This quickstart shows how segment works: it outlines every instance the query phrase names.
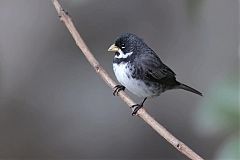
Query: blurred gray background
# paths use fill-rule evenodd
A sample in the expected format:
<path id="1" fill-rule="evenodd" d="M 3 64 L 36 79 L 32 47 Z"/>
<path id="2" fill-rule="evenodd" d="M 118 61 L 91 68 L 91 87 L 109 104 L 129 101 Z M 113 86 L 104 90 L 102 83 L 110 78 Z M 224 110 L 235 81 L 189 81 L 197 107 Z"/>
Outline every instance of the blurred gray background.
<path id="1" fill-rule="evenodd" d="M 132 117 L 130 109 L 117 97 L 112 97 L 112 91 L 93 70 L 79 50 L 68 31 L 60 21 L 50 0 L 41 1 L 37 0 L 0 0 L 0 158 L 57 159 L 102 159 L 186 159 L 138 117 Z M 204 98 L 181 90 L 169 91 L 154 99 L 147 101 L 147 110 L 162 124 L 177 137 L 206 159 L 234 159 L 231 154 L 225 154 L 225 150 L 229 137 L 239 137 L 239 116 L 238 85 L 239 71 L 238 40 L 238 1 L 234 0 L 129 0 L 61 0 L 64 9 L 69 12 L 77 28 L 93 53 L 110 75 L 115 79 L 112 69 L 112 61 L 113 55 L 106 52 L 108 48 L 119 34 L 125 32 L 132 32 L 143 38 L 150 47 L 155 50 L 164 62 L 175 71 L 179 80 L 195 88 L 204 93 Z M 218 113 L 219 106 L 223 106 L 223 114 L 211 115 L 209 109 L 210 107 L 213 114 Z M 230 149 L 230 152 L 236 149 L 238 158 L 239 145 L 238 140 L 234 149 Z M 129 95 L 137 102 L 142 101 L 131 94 Z M 221 121 L 228 122 L 225 128 L 221 126 Z M 218 128 L 212 129 L 219 125 L 222 130 Z M 229 109 L 231 104 L 233 111 Z M 223 118 L 226 113 L 227 119 Z"/>

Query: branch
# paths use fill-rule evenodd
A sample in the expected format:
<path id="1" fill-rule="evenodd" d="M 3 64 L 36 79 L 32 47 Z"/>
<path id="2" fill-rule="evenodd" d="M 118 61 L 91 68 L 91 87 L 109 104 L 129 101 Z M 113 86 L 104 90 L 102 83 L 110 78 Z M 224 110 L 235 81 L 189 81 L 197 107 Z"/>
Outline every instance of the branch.
<path id="1" fill-rule="evenodd" d="M 97 73 L 106 83 L 106 84 L 114 90 L 114 88 L 116 84 L 102 67 L 90 51 L 78 32 L 75 27 L 71 19 L 68 15 L 62 8 L 58 1 L 59 0 L 52 0 L 53 3 L 59 16 L 61 21 L 65 24 L 71 34 L 77 45 L 81 50 L 86 58 L 93 67 Z M 204 160 L 200 156 L 193 151 L 187 146 L 182 142 L 176 138 L 160 124 L 151 116 L 150 116 L 144 108 L 142 108 L 138 110 L 137 115 L 140 117 L 149 125 L 161 136 L 165 139 L 172 145 L 180 152 L 185 155 L 189 158 L 193 160 Z M 129 107 L 135 104 L 136 104 L 124 91 L 120 91 L 118 95 Z"/>

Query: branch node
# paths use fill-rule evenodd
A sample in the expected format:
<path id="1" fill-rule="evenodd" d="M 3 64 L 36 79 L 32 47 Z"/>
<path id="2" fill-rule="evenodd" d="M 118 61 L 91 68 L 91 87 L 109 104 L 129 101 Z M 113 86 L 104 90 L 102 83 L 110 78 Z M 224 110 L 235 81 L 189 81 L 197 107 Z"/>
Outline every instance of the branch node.
<path id="1" fill-rule="evenodd" d="M 177 145 L 178 150 L 179 149 L 181 149 L 181 147 L 179 143 Z"/>
<path id="2" fill-rule="evenodd" d="M 97 64 L 95 65 L 94 66 L 94 67 L 97 73 L 98 72 L 100 71 L 100 66 L 101 65 Z"/>

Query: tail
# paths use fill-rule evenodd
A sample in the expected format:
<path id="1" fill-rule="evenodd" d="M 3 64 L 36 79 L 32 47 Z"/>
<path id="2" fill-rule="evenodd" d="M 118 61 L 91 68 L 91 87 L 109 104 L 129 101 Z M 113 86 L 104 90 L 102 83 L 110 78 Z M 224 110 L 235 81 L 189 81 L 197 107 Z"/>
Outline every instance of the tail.
<path id="1" fill-rule="evenodd" d="M 188 86 L 184 84 L 181 83 L 175 88 L 180 89 L 181 89 L 192 92 L 193 93 L 197 94 L 201 96 L 203 96 L 203 94 L 195 89 Z"/>

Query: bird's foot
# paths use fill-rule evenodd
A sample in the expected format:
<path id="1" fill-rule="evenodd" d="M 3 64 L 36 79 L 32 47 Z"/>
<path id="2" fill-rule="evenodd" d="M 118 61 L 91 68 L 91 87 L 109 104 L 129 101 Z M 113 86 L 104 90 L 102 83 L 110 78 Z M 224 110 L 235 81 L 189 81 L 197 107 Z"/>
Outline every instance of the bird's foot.
<path id="1" fill-rule="evenodd" d="M 115 89 L 113 93 L 114 96 L 118 95 L 119 91 L 122 91 L 120 90 L 124 91 L 125 90 L 125 86 L 121 85 L 117 85 L 113 88 Z"/>
<path id="2" fill-rule="evenodd" d="M 143 107 L 143 105 L 138 104 L 134 104 L 136 105 L 132 105 L 130 108 L 132 109 L 132 116 L 135 116 L 137 113 L 139 109 Z"/>
<path id="3" fill-rule="evenodd" d="M 137 104 L 133 105 L 130 107 L 132 110 L 132 116 L 135 116 L 140 108 L 142 108 L 144 103 L 147 99 L 147 97 L 145 97 L 141 104 Z"/>

